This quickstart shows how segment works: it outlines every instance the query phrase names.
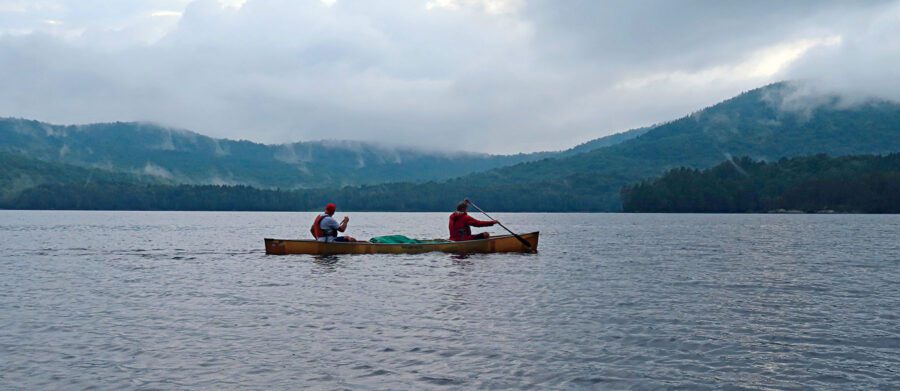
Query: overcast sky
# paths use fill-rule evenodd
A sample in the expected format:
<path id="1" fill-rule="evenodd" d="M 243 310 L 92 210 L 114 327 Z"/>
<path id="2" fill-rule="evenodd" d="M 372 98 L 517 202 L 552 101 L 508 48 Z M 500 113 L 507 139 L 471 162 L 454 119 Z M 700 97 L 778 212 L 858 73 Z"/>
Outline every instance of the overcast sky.
<path id="1" fill-rule="evenodd" d="M 23 117 L 64 124 L 110 121 L 149 121 L 192 130 L 208 135 L 272 143 L 324 139 L 368 140 L 438 149 L 504 153 L 562 149 L 601 136 L 673 119 L 744 91 L 783 79 L 811 80 L 817 91 L 843 93 L 850 97 L 900 99 L 900 1 L 758 1 L 443 0 L 0 0 L 0 116 Z"/>

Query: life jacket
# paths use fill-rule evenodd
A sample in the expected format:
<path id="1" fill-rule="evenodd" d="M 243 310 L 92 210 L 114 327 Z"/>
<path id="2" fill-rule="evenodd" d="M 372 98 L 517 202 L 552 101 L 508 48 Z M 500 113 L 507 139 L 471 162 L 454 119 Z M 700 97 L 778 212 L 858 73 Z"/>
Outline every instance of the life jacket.
<path id="1" fill-rule="evenodd" d="M 338 235 L 336 230 L 332 229 L 325 229 L 321 228 L 321 223 L 323 219 L 328 215 L 325 214 L 321 214 L 316 217 L 312 229 L 314 238 L 318 239 L 322 237 L 337 237 Z"/>
<path id="2" fill-rule="evenodd" d="M 467 213 L 455 213 L 455 212 L 450 215 L 449 224 L 449 228 L 451 240 L 464 240 L 471 236 L 471 229 L 467 221 Z"/>

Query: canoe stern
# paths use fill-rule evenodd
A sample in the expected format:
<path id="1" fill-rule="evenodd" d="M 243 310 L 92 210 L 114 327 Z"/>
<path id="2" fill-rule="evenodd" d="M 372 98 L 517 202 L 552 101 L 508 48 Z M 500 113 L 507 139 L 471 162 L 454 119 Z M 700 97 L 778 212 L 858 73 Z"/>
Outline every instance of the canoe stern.
<path id="1" fill-rule="evenodd" d="M 284 240 L 265 238 L 265 247 L 267 255 L 286 255 L 285 242 Z"/>

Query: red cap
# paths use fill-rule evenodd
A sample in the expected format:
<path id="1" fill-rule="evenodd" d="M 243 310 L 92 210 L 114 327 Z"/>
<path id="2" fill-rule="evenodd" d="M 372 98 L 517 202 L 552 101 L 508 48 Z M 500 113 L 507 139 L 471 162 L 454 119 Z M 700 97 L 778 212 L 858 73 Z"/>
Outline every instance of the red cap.
<path id="1" fill-rule="evenodd" d="M 326 205 L 325 209 L 326 213 L 334 213 L 336 209 L 336 205 L 334 203 L 330 203 Z"/>

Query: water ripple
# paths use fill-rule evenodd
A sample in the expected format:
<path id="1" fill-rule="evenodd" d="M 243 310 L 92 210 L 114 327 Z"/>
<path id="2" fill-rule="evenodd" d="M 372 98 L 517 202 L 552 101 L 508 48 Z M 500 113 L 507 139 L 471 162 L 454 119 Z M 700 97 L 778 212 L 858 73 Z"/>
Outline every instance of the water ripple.
<path id="1" fill-rule="evenodd" d="M 0 388 L 21 389 L 832 389 L 900 389 L 900 291 L 900 217 L 828 215 L 651 215 L 511 214 L 498 216 L 512 227 L 543 231 L 538 255 L 369 255 L 336 257 L 264 256 L 261 238 L 299 236 L 313 214 L 279 213 L 0 212 Z M 387 233 L 439 238 L 445 225 L 445 214 L 353 214 L 352 234 L 363 237 Z M 408 232 L 410 220 L 419 222 L 425 232 Z"/>

